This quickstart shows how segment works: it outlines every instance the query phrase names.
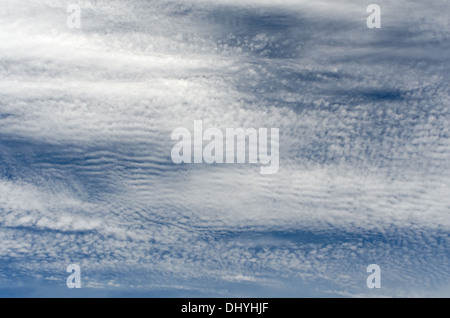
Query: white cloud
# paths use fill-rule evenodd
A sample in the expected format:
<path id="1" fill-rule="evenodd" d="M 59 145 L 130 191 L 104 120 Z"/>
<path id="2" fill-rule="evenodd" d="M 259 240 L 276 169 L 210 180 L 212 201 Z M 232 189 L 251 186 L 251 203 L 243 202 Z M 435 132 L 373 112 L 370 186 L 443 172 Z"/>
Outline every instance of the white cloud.
<path id="1" fill-rule="evenodd" d="M 311 283 L 318 293 L 332 292 L 343 295 L 373 295 L 361 289 L 367 263 L 376 255 L 386 269 L 386 295 L 427 295 L 434 289 L 446 293 L 438 281 L 447 272 L 449 219 L 449 164 L 448 57 L 445 50 L 449 19 L 443 19 L 443 1 L 425 7 L 418 2 L 382 1 L 382 27 L 377 34 L 365 28 L 365 4 L 354 0 L 345 5 L 323 1 L 224 1 L 156 2 L 82 1 L 82 30 L 72 30 L 65 27 L 67 1 L 42 1 L 2 2 L 0 41 L 0 216 L 1 255 L 20 264 L 17 268 L 0 268 L 1 277 L 44 271 L 51 278 L 75 259 L 90 273 L 87 287 L 130 286 L 187 288 L 211 292 L 211 280 L 221 276 L 226 283 L 251 283 L 299 292 L 294 283 Z M 280 127 L 280 170 L 275 176 L 261 176 L 255 166 L 226 165 L 220 166 L 199 165 L 177 166 L 170 162 L 170 132 L 177 127 L 191 128 L 195 119 L 202 119 L 205 127 Z M 227 286 L 220 293 L 227 296 Z"/>

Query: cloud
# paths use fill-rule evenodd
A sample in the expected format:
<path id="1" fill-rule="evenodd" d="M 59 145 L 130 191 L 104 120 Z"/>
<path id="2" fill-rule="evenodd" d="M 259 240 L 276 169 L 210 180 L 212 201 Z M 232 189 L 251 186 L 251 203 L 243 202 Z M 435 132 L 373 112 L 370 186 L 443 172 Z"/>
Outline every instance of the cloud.
<path id="1" fill-rule="evenodd" d="M 67 1 L 27 1 L 18 7 L 12 0 L 2 3 L 0 41 L 0 235 L 2 239 L 0 281 L 15 287 L 19 281 L 38 280 L 44 286 L 64 286 L 67 264 L 80 263 L 86 287 L 127 294 L 167 289 L 172 295 L 314 296 L 394 296 L 447 295 L 448 247 L 449 176 L 448 19 L 444 17 L 444 0 L 425 7 L 419 2 L 382 1 L 382 29 L 367 29 L 365 4 L 354 0 L 342 5 L 329 2 L 269 1 L 81 1 L 82 29 L 67 29 Z M 171 133 L 177 126 L 191 129 L 195 120 L 202 119 L 204 128 L 275 127 L 280 129 L 280 171 L 273 176 L 260 176 L 258 167 L 250 165 L 175 165 L 170 161 Z M 383 287 L 381 292 L 366 289 L 366 267 L 375 262 L 383 269 Z"/>

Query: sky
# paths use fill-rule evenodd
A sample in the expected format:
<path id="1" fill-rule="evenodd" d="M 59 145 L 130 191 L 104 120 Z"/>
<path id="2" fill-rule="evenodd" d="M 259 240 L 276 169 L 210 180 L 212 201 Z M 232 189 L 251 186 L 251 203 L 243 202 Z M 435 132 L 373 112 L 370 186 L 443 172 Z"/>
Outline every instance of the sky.
<path id="1" fill-rule="evenodd" d="M 380 0 L 381 28 L 367 28 L 367 1 L 240 0 L 165 1 L 135 0 L 2 0 L 0 10 L 0 297 L 450 297 L 450 96 L 450 26 L 448 1 Z M 263 176 L 255 164 L 176 164 L 171 160 L 172 131 L 181 126 L 193 131 L 194 120 L 203 120 L 203 128 L 279 128 L 279 172 Z M 82 289 L 70 289 L 66 287 L 67 265 L 80 265 Z M 366 284 L 370 263 L 381 267 L 381 288 L 369 289 Z M 81 28 L 69 28 L 67 6 L 76 3 L 81 9 Z"/>

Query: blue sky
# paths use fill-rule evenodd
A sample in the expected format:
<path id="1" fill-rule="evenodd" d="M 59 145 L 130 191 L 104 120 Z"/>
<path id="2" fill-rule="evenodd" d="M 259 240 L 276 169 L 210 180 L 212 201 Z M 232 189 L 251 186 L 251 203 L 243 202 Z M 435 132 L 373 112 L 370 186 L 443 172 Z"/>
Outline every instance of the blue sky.
<path id="1" fill-rule="evenodd" d="M 132 296 L 155 297 L 450 297 L 449 255 L 450 191 L 449 5 L 447 1 L 377 1 L 381 8 L 381 29 L 368 29 L 366 24 L 368 2 L 220 0 L 216 1 L 117 1 L 3 0 L 0 11 L 0 282 L 0 297 L 43 297 L 125 297 Z M 256 165 L 177 165 L 171 162 L 171 132 L 179 126 L 192 130 L 194 120 L 203 120 L 203 127 L 276 127 L 280 129 L 280 169 L 275 175 L 261 175 Z M 73 263 L 81 265 L 82 289 L 73 290 L 66 288 L 67 266 Z M 367 289 L 367 265 L 374 263 L 381 266 L 382 288 Z M 68 29 L 66 7 L 73 2 L 81 6 L 81 29 Z"/>

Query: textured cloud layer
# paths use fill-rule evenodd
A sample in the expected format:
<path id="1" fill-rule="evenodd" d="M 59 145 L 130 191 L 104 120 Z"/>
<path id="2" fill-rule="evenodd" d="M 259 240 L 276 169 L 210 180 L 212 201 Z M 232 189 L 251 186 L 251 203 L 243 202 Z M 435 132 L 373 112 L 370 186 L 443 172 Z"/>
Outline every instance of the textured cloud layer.
<path id="1" fill-rule="evenodd" d="M 366 28 L 366 2 L 352 1 L 340 4 L 323 1 L 80 1 L 82 29 L 69 29 L 66 25 L 68 1 L 2 1 L 0 39 L 0 286 L 0 293 L 7 295 L 16 289 L 25 294 L 60 295 L 65 285 L 66 266 L 71 263 L 81 264 L 84 295 L 113 294 L 239 296 L 449 296 L 450 164 L 449 34 L 448 3 L 440 0 L 426 5 L 416 1 L 382 1 L 382 29 Z M 171 132 L 178 127 L 192 128 L 194 119 L 202 119 L 204 128 L 251 127 L 280 128 L 280 170 L 276 175 L 262 176 L 254 165 L 174 165 L 171 160 Z M 373 262 L 382 267 L 382 290 L 371 290 L 366 288 L 366 267 Z"/>

